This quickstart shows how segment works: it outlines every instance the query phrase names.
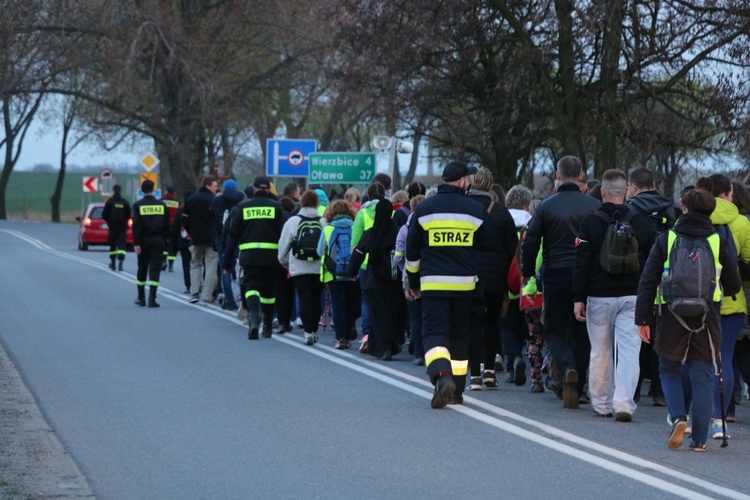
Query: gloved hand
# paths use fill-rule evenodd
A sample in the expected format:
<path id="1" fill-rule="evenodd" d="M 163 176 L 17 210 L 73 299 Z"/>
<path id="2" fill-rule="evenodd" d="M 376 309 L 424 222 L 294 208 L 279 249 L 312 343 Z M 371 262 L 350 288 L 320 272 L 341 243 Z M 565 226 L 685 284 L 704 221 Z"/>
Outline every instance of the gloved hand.
<path id="1" fill-rule="evenodd" d="M 522 287 L 522 295 L 531 296 L 535 295 L 538 291 L 536 280 L 535 278 L 531 278 L 528 282 L 527 284 Z"/>

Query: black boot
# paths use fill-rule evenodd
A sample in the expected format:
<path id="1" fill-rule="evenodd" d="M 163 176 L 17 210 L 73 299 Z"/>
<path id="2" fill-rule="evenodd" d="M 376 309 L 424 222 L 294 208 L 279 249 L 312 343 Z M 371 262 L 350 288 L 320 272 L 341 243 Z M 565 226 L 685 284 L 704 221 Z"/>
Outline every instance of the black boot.
<path id="1" fill-rule="evenodd" d="M 168 272 L 174 272 L 173 265 L 174 261 L 173 260 L 169 260 L 168 263 Z"/>
<path id="2" fill-rule="evenodd" d="M 135 305 L 142 307 L 146 307 L 145 294 L 145 286 L 143 285 L 139 285 L 137 286 L 138 294 L 137 298 L 135 301 Z"/>
<path id="3" fill-rule="evenodd" d="M 153 308 L 160 307 L 160 305 L 156 302 L 157 286 L 151 286 L 150 289 L 149 293 L 148 306 L 149 308 Z"/>
<path id="4" fill-rule="evenodd" d="M 116 257 L 113 255 L 111 256 L 110 257 L 111 261 L 109 265 L 108 266 L 110 269 L 114 271 L 116 269 L 115 264 Z"/>
<path id="5" fill-rule="evenodd" d="M 248 303 L 248 313 L 249 323 L 248 340 L 257 340 L 259 337 L 259 331 L 260 315 L 259 306 L 257 302 L 254 304 Z"/>
<path id="6" fill-rule="evenodd" d="M 118 264 L 118 271 L 122 271 L 124 270 L 123 268 L 124 260 L 120 260 Z"/>

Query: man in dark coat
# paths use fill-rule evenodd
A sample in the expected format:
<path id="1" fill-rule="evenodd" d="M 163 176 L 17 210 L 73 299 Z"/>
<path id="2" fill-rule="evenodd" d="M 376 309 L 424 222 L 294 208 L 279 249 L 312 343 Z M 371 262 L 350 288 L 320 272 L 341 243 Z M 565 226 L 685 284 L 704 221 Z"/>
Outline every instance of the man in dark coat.
<path id="1" fill-rule="evenodd" d="M 213 295 L 216 288 L 218 275 L 218 257 L 215 246 L 213 229 L 214 223 L 214 218 L 211 212 L 211 203 L 218 189 L 218 182 L 212 177 L 208 176 L 202 180 L 200 190 L 188 199 L 183 210 L 183 225 L 191 237 L 191 295 L 189 299 L 189 303 L 197 303 L 200 299 L 201 284 L 205 275 L 205 281 L 203 285 L 203 300 L 207 303 L 213 303 Z"/>

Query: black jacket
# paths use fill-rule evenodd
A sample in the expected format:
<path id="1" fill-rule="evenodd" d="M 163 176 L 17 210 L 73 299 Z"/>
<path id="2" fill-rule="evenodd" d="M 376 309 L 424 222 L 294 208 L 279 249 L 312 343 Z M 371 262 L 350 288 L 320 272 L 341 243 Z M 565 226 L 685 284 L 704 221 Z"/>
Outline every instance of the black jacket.
<path id="1" fill-rule="evenodd" d="M 581 222 L 585 216 L 598 209 L 600 202 L 592 197 L 583 194 L 575 183 L 562 183 L 555 194 L 543 201 L 537 208 L 529 224 L 522 246 L 522 273 L 524 277 L 535 276 L 536 260 L 543 239 L 544 279 L 560 278 L 571 279 L 575 263 L 575 243 Z"/>
<path id="2" fill-rule="evenodd" d="M 478 276 L 484 292 L 503 293 L 507 292 L 507 277 L 510 264 L 516 252 L 518 243 L 518 236 L 513 218 L 505 206 L 495 202 L 487 216 L 486 222 L 492 234 L 492 247 L 487 250 L 479 250 L 477 254 Z M 471 190 L 468 197 L 480 203 L 484 208 L 486 213 L 492 201 L 490 195 L 485 191 Z"/>
<path id="3" fill-rule="evenodd" d="M 599 210 L 585 217 L 581 224 L 576 245 L 576 263 L 573 281 L 574 302 L 584 302 L 588 296 L 599 297 L 618 297 L 636 295 L 641 273 L 649 254 L 653 239 L 647 218 L 626 205 L 615 205 L 611 203 L 604 203 Z M 612 218 L 617 211 L 623 217 L 632 210 L 636 213 L 629 222 L 638 242 L 640 257 L 640 267 L 638 271 L 627 275 L 616 275 L 605 272 L 599 262 L 601 248 L 604 241 L 609 222 L 600 216 L 600 212 Z"/>
<path id="4" fill-rule="evenodd" d="M 188 198 L 183 209 L 183 225 L 191 236 L 191 241 L 193 245 L 204 246 L 214 246 L 213 233 L 213 229 L 214 219 L 211 213 L 211 204 L 215 194 L 203 186 L 199 191 Z"/>
<path id="5" fill-rule="evenodd" d="M 123 198 L 120 194 L 114 194 L 106 203 L 102 212 L 102 218 L 107 222 L 109 226 L 113 226 L 118 225 L 123 226 L 127 226 L 127 222 L 131 217 L 131 207 L 127 200 Z"/>
<path id="6" fill-rule="evenodd" d="M 673 361 L 680 361 L 687 355 L 688 359 L 703 361 L 713 360 L 709 335 L 715 351 L 719 353 L 721 344 L 720 303 L 714 301 L 706 319 L 707 329 L 692 335 L 680 325 L 667 306 L 654 306 L 654 302 L 664 269 L 664 263 L 667 257 L 667 233 L 659 235 L 651 250 L 640 280 L 636 304 L 635 321 L 636 325 L 651 325 L 654 313 L 656 313 L 656 336 L 652 331 L 651 340 L 657 355 Z M 737 266 L 737 256 L 731 252 L 727 240 L 721 237 L 719 261 L 723 265 L 720 280 L 725 297 L 739 293 L 742 285 Z M 707 237 L 716 232 L 708 216 L 695 213 L 686 213 L 680 217 L 674 227 L 675 232 L 691 237 Z"/>
<path id="7" fill-rule="evenodd" d="M 640 193 L 633 198 L 628 200 L 627 204 L 635 208 L 641 213 L 649 219 L 650 227 L 654 237 L 658 234 L 667 230 L 673 227 L 676 221 L 681 214 L 679 207 L 672 198 L 662 195 L 656 191 L 649 191 Z"/>
<path id="8" fill-rule="evenodd" d="M 410 288 L 421 289 L 422 293 L 449 296 L 459 296 L 469 293 L 474 293 L 477 270 L 477 250 L 489 250 L 492 245 L 492 236 L 489 226 L 484 223 L 487 215 L 484 208 L 477 201 L 467 198 L 463 190 L 450 184 L 441 184 L 436 195 L 426 199 L 416 208 L 409 226 L 405 251 L 406 269 Z"/>
<path id="9" fill-rule="evenodd" d="M 230 212 L 236 205 L 244 200 L 244 193 L 234 189 L 227 189 L 220 195 L 214 196 L 211 202 L 211 211 L 213 219 L 213 234 L 214 244 L 216 248 L 220 248 L 220 243 L 222 236 L 222 232 L 225 220 L 224 221 L 225 212 Z"/>
<path id="10" fill-rule="evenodd" d="M 241 203 L 236 206 L 237 214 L 232 219 L 224 258 L 223 269 L 231 269 L 234 252 L 234 247 L 238 244 L 240 252 L 240 264 L 244 267 L 252 266 L 263 267 L 280 267 L 278 260 L 278 244 L 284 223 L 281 204 L 270 198 L 265 191 L 258 191 L 254 197 Z"/>
<path id="11" fill-rule="evenodd" d="M 166 206 L 162 201 L 158 200 L 152 195 L 146 195 L 144 198 L 136 202 L 133 206 L 133 237 L 135 246 L 141 246 L 148 240 L 154 238 L 163 238 L 165 243 L 169 235 L 169 215 Z"/>

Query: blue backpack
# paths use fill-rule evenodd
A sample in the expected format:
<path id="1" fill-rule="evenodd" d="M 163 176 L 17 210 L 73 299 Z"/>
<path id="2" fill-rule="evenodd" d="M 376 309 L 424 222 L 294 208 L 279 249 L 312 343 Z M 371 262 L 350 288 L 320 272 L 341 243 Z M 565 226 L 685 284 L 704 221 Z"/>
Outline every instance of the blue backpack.
<path id="1" fill-rule="evenodd" d="M 333 275 L 335 279 L 349 279 L 350 275 L 349 270 L 349 264 L 351 257 L 351 236 L 352 232 L 351 227 L 341 228 L 335 226 L 329 240 L 328 250 L 325 257 L 325 264 L 327 271 Z"/>

